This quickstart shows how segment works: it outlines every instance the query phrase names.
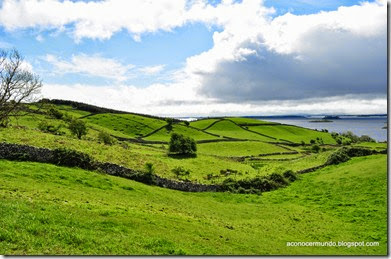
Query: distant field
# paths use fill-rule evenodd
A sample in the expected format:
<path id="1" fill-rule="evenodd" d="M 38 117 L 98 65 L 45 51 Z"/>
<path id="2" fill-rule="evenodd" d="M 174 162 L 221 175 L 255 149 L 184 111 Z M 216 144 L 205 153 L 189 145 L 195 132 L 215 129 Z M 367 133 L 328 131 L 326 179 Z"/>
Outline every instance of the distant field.
<path id="1" fill-rule="evenodd" d="M 211 125 L 213 123 L 220 120 L 221 119 L 202 119 L 200 120 L 199 120 L 191 122 L 190 123 L 191 126 L 199 129 L 204 129 Z"/>
<path id="2" fill-rule="evenodd" d="M 273 139 L 247 131 L 234 123 L 228 120 L 224 120 L 214 124 L 214 125 L 206 130 L 208 132 L 222 136 L 231 137 L 229 138 L 246 139 L 256 140 L 267 141 L 273 141 Z"/>
<path id="3" fill-rule="evenodd" d="M 336 144 L 336 141 L 332 138 L 331 134 L 317 131 L 299 127 L 293 126 L 280 125 L 276 126 L 253 126 L 247 127 L 251 130 L 263 134 L 274 137 L 280 140 L 287 140 L 292 142 L 299 143 L 303 141 L 308 144 L 312 140 L 316 140 L 316 138 L 321 138 L 325 144 Z"/>
<path id="4" fill-rule="evenodd" d="M 365 143 L 352 144 L 355 146 L 364 147 L 369 147 L 367 148 L 382 150 L 387 148 L 387 143 L 383 143 L 369 142 L 363 142 Z"/>
<path id="5" fill-rule="evenodd" d="M 61 111 L 63 111 L 77 118 L 85 116 L 91 114 L 90 112 L 85 111 L 76 109 L 71 106 L 65 105 L 56 105 L 56 109 L 57 108 Z"/>
<path id="6" fill-rule="evenodd" d="M 156 254 L 221 255 L 288 255 L 387 255 L 387 155 L 378 155 L 367 157 L 355 158 L 344 164 L 333 166 L 305 175 L 288 187 L 262 194 L 262 196 L 224 193 L 187 193 L 149 186 L 125 179 L 80 170 L 35 163 L 0 161 L 0 195 L 2 199 L 0 206 L 0 254 L 81 254 L 119 255 L 123 254 L 146 255 Z M 351 241 L 379 242 L 379 246 L 365 247 L 289 247 L 285 243 L 298 241 Z"/>
<path id="7" fill-rule="evenodd" d="M 198 149 L 199 153 L 212 155 L 223 156 L 235 156 L 239 157 L 244 156 L 257 156 L 260 154 L 266 154 L 278 152 L 286 152 L 290 151 L 278 146 L 262 142 L 241 141 L 239 142 L 229 142 L 207 143 L 198 145 Z"/>
<path id="8" fill-rule="evenodd" d="M 146 139 L 144 140 L 159 141 L 163 141 L 168 142 L 170 139 L 172 133 L 177 133 L 192 137 L 196 140 L 203 140 L 218 139 L 218 137 L 206 133 L 192 128 L 191 127 L 187 127 L 182 125 L 174 124 L 173 127 L 172 131 L 168 131 L 165 127 L 155 133 L 143 139 Z"/>
<path id="9" fill-rule="evenodd" d="M 103 114 L 98 114 L 84 118 L 88 122 L 103 127 L 110 130 L 112 134 L 120 133 L 133 138 L 136 137 L 141 137 L 167 124 L 164 120 L 155 119 L 136 115 L 128 114 Z"/>
<path id="10" fill-rule="evenodd" d="M 226 119 L 230 120 L 240 125 L 243 124 L 277 124 L 279 123 L 264 121 L 265 120 L 260 120 L 251 118 L 235 117 L 227 117 Z"/>

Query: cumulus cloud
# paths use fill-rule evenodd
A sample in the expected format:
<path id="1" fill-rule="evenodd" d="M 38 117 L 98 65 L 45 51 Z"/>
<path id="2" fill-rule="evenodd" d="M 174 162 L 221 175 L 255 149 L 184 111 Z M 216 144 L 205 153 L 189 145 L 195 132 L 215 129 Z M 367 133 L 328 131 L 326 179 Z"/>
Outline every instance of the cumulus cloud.
<path id="1" fill-rule="evenodd" d="M 0 24 L 10 31 L 18 29 L 33 28 L 63 30 L 67 27 L 71 27 L 71 33 L 78 42 L 81 38 L 102 39 L 109 39 L 114 33 L 125 30 L 132 34 L 135 40 L 139 42 L 141 34 L 160 30 L 169 31 L 190 22 L 203 22 L 208 24 L 227 25 L 235 26 L 233 19 L 238 21 L 242 18 L 234 16 L 252 9 L 260 14 L 272 11 L 261 6 L 262 1 L 245 0 L 241 3 L 235 3 L 230 0 L 225 0 L 216 6 L 209 5 L 206 0 L 162 0 L 156 1 L 134 0 L 130 1 L 116 0 L 108 0 L 84 2 L 80 1 L 75 2 L 67 0 L 63 1 L 55 0 L 3 0 L 0 10 Z"/>
<path id="2" fill-rule="evenodd" d="M 128 80 L 132 75 L 130 71 L 135 65 L 124 65 L 117 61 L 113 59 L 105 58 L 98 56 L 90 56 L 83 54 L 73 55 L 70 61 L 63 60 L 53 55 L 47 54 L 44 60 L 51 64 L 54 68 L 54 72 L 60 74 L 66 74 L 71 73 L 82 74 L 97 77 L 105 78 L 120 82 Z"/>
<path id="3" fill-rule="evenodd" d="M 95 39 L 108 39 L 115 33 L 123 29 L 127 30 L 137 38 L 141 34 L 145 32 L 153 32 L 159 30 L 164 30 L 168 31 L 177 26 L 181 26 L 184 23 L 186 10 L 186 0 L 168 0 L 154 1 L 134 0 L 130 1 L 112 0 L 83 2 L 48 0 L 31 0 L 27 1 L 11 0 L 4 0 L 0 10 L 0 23 L 9 30 L 38 27 L 43 29 L 54 28 L 61 29 L 71 24 L 74 24 L 73 34 L 75 39 L 79 40 L 85 37 Z"/>
<path id="4" fill-rule="evenodd" d="M 106 40 L 119 31 L 126 30 L 138 41 L 142 39 L 142 34 L 160 30 L 169 31 L 189 23 L 199 22 L 209 26 L 217 26 L 220 30 L 213 33 L 213 48 L 188 58 L 182 70 L 175 73 L 173 84 L 156 84 L 143 88 L 122 84 L 130 75 L 129 71 L 134 68 L 115 61 L 97 56 L 75 55 L 69 61 L 48 55 L 45 59 L 53 65 L 58 73 L 82 73 L 116 80 L 120 83 L 115 86 L 100 87 L 81 85 L 47 85 L 44 92 L 49 97 L 79 100 L 122 109 L 150 113 L 158 111 L 163 115 L 187 114 L 194 115 L 231 114 L 238 111 L 244 114 L 260 113 L 264 114 L 300 112 L 382 113 L 386 111 L 387 13 L 386 1 L 364 2 L 354 6 L 337 8 L 339 10 L 308 15 L 295 15 L 288 13 L 281 16 L 272 17 L 274 10 L 263 6 L 262 0 L 248 0 L 238 1 L 224 0 L 213 6 L 202 0 L 170 0 L 152 1 L 136 0 L 132 1 L 106 0 L 95 2 L 79 2 L 48 0 L 31 0 L 27 1 L 3 0 L 0 10 L 0 24 L 9 31 L 27 28 L 53 29 L 70 31 L 76 41 L 86 38 Z M 139 67 L 138 71 L 151 75 L 162 71 L 164 66 Z"/>
<path id="5" fill-rule="evenodd" d="M 385 113 L 387 106 L 387 101 L 384 96 L 374 95 L 359 96 L 351 95 L 336 97 L 310 99 L 303 101 L 292 100 L 280 101 L 261 101 L 244 103 L 230 102 L 212 102 L 204 98 L 200 98 L 194 91 L 190 91 L 184 86 L 179 84 L 171 85 L 154 84 L 146 88 L 139 88 L 131 85 L 111 86 L 97 86 L 77 84 L 73 85 L 57 85 L 45 84 L 42 90 L 43 97 L 52 98 L 59 98 L 59 91 L 62 99 L 75 100 L 102 106 L 126 111 L 165 116 L 206 116 L 243 115 L 276 115 L 297 113 L 314 114 L 330 114 L 334 113 L 355 114 Z"/>
<path id="6" fill-rule="evenodd" d="M 386 78 L 387 72 L 386 67 L 387 32 L 386 28 L 387 14 L 386 6 L 381 2 L 369 3 L 364 2 L 359 6 L 341 7 L 336 11 L 297 16 L 289 13 L 269 21 L 257 16 L 250 17 L 254 26 L 248 23 L 244 30 L 228 27 L 224 31 L 214 34 L 214 45 L 212 49 L 197 56 L 192 57 L 187 60 L 187 68 L 189 73 L 198 75 L 200 82 L 199 92 L 207 96 L 229 101 L 272 100 L 302 99 L 315 97 L 338 96 L 349 94 L 385 93 L 387 88 Z"/>

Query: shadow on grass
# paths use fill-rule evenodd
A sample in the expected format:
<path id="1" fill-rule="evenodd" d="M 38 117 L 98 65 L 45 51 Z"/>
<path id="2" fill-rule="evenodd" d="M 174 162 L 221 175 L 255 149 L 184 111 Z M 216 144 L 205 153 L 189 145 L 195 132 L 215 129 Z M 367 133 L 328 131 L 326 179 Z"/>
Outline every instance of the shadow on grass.
<path id="1" fill-rule="evenodd" d="M 195 158 L 197 157 L 197 154 L 195 153 L 188 154 L 172 153 L 168 153 L 168 156 L 172 158 L 178 159 L 182 159 Z"/>

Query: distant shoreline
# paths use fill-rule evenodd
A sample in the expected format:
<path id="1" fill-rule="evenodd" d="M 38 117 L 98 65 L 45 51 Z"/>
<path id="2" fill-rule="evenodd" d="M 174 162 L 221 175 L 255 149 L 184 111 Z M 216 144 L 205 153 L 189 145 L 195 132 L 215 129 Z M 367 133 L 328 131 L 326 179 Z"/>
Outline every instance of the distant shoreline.
<path id="1" fill-rule="evenodd" d="M 332 120 L 322 119 L 320 120 L 311 120 L 308 122 L 315 123 L 323 123 L 334 122 Z"/>

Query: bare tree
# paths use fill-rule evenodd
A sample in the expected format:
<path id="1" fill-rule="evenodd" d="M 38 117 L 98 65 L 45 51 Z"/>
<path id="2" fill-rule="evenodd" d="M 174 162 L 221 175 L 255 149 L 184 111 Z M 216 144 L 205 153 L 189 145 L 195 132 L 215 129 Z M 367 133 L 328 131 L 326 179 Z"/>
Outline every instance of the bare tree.
<path id="1" fill-rule="evenodd" d="M 26 69 L 23 62 L 23 58 L 17 50 L 4 51 L 0 50 L 0 126 L 5 127 L 8 125 L 11 116 L 19 116 L 21 111 L 21 106 L 25 103 L 34 101 L 35 95 L 39 93 L 42 83 L 39 77 Z"/>

